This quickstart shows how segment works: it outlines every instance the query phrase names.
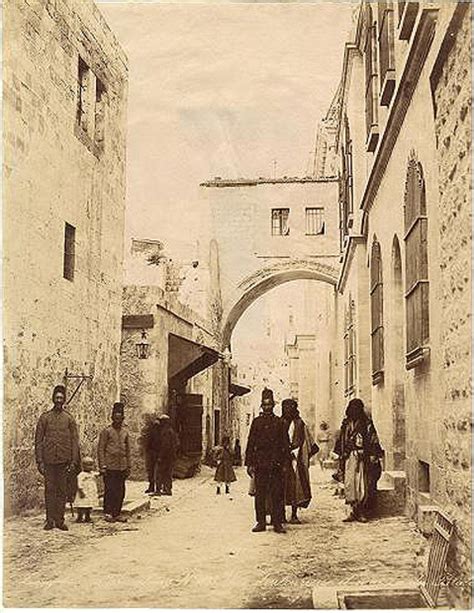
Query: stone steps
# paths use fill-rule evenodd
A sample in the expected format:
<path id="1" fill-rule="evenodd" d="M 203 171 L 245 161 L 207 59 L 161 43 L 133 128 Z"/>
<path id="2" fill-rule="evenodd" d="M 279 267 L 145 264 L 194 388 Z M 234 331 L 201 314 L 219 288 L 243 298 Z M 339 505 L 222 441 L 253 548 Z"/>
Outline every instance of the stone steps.
<path id="1" fill-rule="evenodd" d="M 377 515 L 380 517 L 387 517 L 404 515 L 406 498 L 406 473 L 403 471 L 384 471 L 377 485 Z"/>

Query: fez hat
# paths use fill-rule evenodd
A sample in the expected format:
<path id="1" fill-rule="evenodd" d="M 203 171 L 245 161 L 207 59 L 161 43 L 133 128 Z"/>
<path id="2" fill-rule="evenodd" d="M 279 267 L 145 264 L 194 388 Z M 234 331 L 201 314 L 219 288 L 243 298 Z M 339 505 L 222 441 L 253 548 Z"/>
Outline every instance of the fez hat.
<path id="1" fill-rule="evenodd" d="M 113 404 L 112 414 L 118 414 L 123 416 L 124 414 L 124 404 L 120 402 L 117 402 Z"/>
<path id="2" fill-rule="evenodd" d="M 270 400 L 274 405 L 274 400 L 273 391 L 270 389 L 265 387 L 262 392 L 261 401 L 263 404 L 264 400 Z"/>
<path id="3" fill-rule="evenodd" d="M 66 389 L 64 385 L 56 385 L 53 390 L 52 396 L 54 401 L 54 397 L 56 393 L 62 393 L 66 398 Z"/>

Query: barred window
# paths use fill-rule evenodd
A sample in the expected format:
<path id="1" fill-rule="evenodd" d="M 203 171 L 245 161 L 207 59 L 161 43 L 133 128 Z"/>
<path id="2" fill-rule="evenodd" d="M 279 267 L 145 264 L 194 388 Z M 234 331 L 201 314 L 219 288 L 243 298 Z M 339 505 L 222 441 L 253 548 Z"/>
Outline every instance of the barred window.
<path id="1" fill-rule="evenodd" d="M 405 225 L 405 265 L 406 269 L 405 292 L 406 316 L 406 369 L 414 368 L 428 353 L 429 331 L 429 292 L 428 269 L 427 228 L 425 185 L 422 166 L 412 153 L 408 166 L 405 189 L 404 219 Z"/>
<path id="2" fill-rule="evenodd" d="M 288 221 L 290 209 L 285 208 L 283 209 L 272 209 L 271 227 L 271 231 L 272 235 L 277 236 L 277 235 L 284 236 L 289 235 Z"/>
<path id="3" fill-rule="evenodd" d="M 349 296 L 349 302 L 345 310 L 344 333 L 344 386 L 345 396 L 349 396 L 354 392 L 356 376 L 356 350 L 355 327 L 354 314 L 355 304 L 350 295 Z"/>
<path id="4" fill-rule="evenodd" d="M 378 241 L 374 240 L 371 253 L 370 276 L 371 327 L 372 368 L 372 380 L 375 385 L 383 379 L 384 359 L 384 340 L 383 317 L 383 288 L 382 265 L 380 245 Z"/>
<path id="5" fill-rule="evenodd" d="M 312 207 L 310 208 L 306 208 L 306 235 L 321 235 L 325 234 L 324 208 L 320 207 Z"/>
<path id="6" fill-rule="evenodd" d="M 75 227 L 65 222 L 64 242 L 63 263 L 63 277 L 70 281 L 74 281 L 75 261 Z"/>

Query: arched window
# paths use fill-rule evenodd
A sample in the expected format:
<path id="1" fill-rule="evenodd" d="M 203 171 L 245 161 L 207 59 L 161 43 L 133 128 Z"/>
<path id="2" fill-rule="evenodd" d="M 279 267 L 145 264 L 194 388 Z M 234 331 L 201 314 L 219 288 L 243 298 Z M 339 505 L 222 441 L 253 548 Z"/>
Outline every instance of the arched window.
<path id="1" fill-rule="evenodd" d="M 406 366 L 409 370 L 421 362 L 428 353 L 429 331 L 429 297 L 426 206 L 425 185 L 422 166 L 412 152 L 408 165 L 405 190 L 404 214 L 405 230 L 405 268 L 406 272 L 405 287 L 406 319 Z"/>
<path id="2" fill-rule="evenodd" d="M 380 245 L 378 241 L 374 239 L 371 252 L 370 273 L 370 291 L 371 313 L 371 336 L 372 358 L 372 379 L 374 385 L 383 380 L 384 358 L 383 308 L 383 289 L 382 266 Z"/>

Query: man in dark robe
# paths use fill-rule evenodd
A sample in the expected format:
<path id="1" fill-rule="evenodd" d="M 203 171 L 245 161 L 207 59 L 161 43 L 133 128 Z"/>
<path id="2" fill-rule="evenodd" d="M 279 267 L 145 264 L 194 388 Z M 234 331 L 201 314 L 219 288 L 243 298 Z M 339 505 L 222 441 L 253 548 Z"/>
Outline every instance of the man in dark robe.
<path id="1" fill-rule="evenodd" d="M 346 410 L 346 415 L 342 422 L 340 435 L 334 450 L 340 458 L 340 467 L 341 475 L 344 481 L 344 494 L 347 502 L 351 507 L 351 513 L 344 521 L 352 521 L 367 522 L 367 516 L 375 507 L 377 482 L 381 474 L 381 459 L 385 453 L 381 447 L 375 427 L 371 419 L 364 410 L 364 403 L 359 399 L 355 398 L 350 401 Z"/>
<path id="2" fill-rule="evenodd" d="M 157 480 L 156 493 L 159 494 L 172 496 L 172 478 L 173 468 L 176 458 L 179 441 L 178 437 L 171 424 L 171 420 L 169 416 L 165 414 L 160 416 L 160 424 L 157 457 Z"/>
<path id="3" fill-rule="evenodd" d="M 154 494 L 156 490 L 157 471 L 156 470 L 157 456 L 159 433 L 159 420 L 156 415 L 148 413 L 144 415 L 145 422 L 141 432 L 140 439 L 145 461 L 145 465 L 149 484 L 147 489 L 144 492 L 148 494 Z"/>
<path id="4" fill-rule="evenodd" d="M 272 524 L 275 532 L 280 533 L 286 532 L 282 525 L 283 483 L 283 467 L 288 458 L 290 446 L 287 432 L 283 420 L 272 413 L 275 405 L 272 390 L 265 388 L 262 393 L 262 413 L 253 420 L 249 434 L 245 457 L 245 463 L 249 475 L 255 479 L 255 498 L 256 524 L 252 532 L 262 532 L 266 530 L 266 505 L 267 495 L 270 499 Z"/>
<path id="5" fill-rule="evenodd" d="M 59 385 L 53 389 L 53 408 L 41 414 L 37 424 L 35 436 L 35 449 L 36 461 L 39 472 L 44 476 L 45 487 L 46 522 L 44 526 L 44 530 L 50 530 L 55 527 L 64 531 L 69 530 L 64 521 L 65 508 L 67 497 L 67 485 L 69 472 L 78 472 L 79 456 L 79 447 L 77 427 L 75 420 L 69 412 L 64 409 L 66 397 L 65 386 Z"/>

